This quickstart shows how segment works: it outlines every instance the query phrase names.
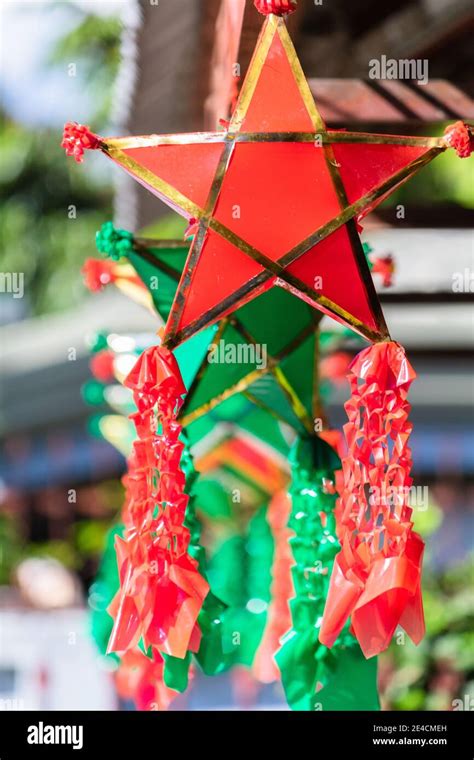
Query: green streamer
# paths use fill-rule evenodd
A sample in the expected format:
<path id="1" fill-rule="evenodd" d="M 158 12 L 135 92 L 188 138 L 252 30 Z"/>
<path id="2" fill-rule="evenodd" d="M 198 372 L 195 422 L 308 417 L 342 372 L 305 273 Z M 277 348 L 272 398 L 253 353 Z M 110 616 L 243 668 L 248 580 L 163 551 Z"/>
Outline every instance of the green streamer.
<path id="1" fill-rule="evenodd" d="M 336 533 L 334 509 L 336 501 L 334 490 L 334 470 L 340 468 L 340 461 L 332 448 L 318 437 L 297 440 L 290 455 L 292 467 L 292 483 L 290 489 L 292 508 L 289 525 L 295 535 L 290 539 L 295 564 L 292 569 L 295 597 L 291 601 L 292 629 L 282 638 L 282 645 L 275 658 L 281 673 L 283 686 L 289 706 L 294 710 L 306 711 L 327 710 L 378 710 L 379 706 L 376 684 L 376 658 L 365 660 L 358 644 L 346 626 L 330 651 L 318 641 L 318 635 L 334 559 L 339 549 Z"/>
<path id="2" fill-rule="evenodd" d="M 108 614 L 107 609 L 119 588 L 119 579 L 115 549 L 115 535 L 123 536 L 124 524 L 117 524 L 110 529 L 107 535 L 105 548 L 96 578 L 89 591 L 89 606 L 91 610 L 91 628 L 92 636 L 101 654 L 105 657 L 109 639 L 113 626 L 113 618 Z M 119 657 L 115 654 L 108 654 L 108 658 L 119 661 Z"/>
<path id="3" fill-rule="evenodd" d="M 221 621 L 226 610 L 226 605 L 210 591 L 204 600 L 198 621 L 201 632 L 201 643 L 195 658 L 205 675 L 215 675 L 227 669 L 231 664 L 229 655 L 224 648 L 224 629 Z M 205 551 L 201 544 L 201 525 L 196 513 L 196 498 L 194 492 L 198 477 L 188 445 L 186 445 L 181 458 L 181 465 L 186 477 L 186 492 L 189 496 L 185 519 L 185 526 L 190 530 L 189 554 L 198 561 L 200 574 L 207 579 L 207 564 Z M 187 688 L 189 676 L 189 670 L 192 660 L 189 652 L 183 660 L 169 655 L 163 655 L 165 661 L 164 672 L 164 680 L 167 686 L 182 693 Z"/>
<path id="4" fill-rule="evenodd" d="M 264 632 L 271 595 L 271 569 L 273 558 L 274 542 L 266 517 L 268 507 L 264 506 L 256 512 L 248 524 L 246 536 L 234 536 L 224 541 L 209 563 L 209 579 L 216 594 L 226 603 L 227 607 L 221 615 L 223 653 L 226 657 L 224 669 L 238 665 L 251 666 Z"/>

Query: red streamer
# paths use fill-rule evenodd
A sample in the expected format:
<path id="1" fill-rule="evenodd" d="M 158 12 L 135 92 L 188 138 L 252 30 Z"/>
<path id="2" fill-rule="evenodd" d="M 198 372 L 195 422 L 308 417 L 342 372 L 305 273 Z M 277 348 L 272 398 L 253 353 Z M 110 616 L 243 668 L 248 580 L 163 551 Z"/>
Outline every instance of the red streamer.
<path id="1" fill-rule="evenodd" d="M 138 711 L 167 710 L 172 701 L 178 696 L 177 692 L 167 687 L 164 681 L 164 660 L 158 652 L 154 653 L 153 659 L 149 658 L 138 649 L 127 651 L 122 659 L 115 676 L 115 681 L 118 694 L 123 699 L 133 700 Z"/>
<path id="2" fill-rule="evenodd" d="M 294 561 L 288 539 L 294 534 L 287 526 L 288 521 L 291 511 L 291 500 L 286 491 L 281 491 L 273 496 L 268 508 L 267 517 L 274 539 L 274 556 L 272 568 L 271 602 L 269 606 L 266 625 L 263 637 L 256 654 L 253 667 L 253 672 L 256 678 L 262 683 L 271 683 L 280 679 L 280 672 L 274 660 L 274 655 L 281 646 L 280 639 L 290 630 L 292 625 L 290 605 L 289 601 L 294 595 L 294 588 L 291 570 Z"/>
<path id="3" fill-rule="evenodd" d="M 289 14 L 295 11 L 297 4 L 296 0 L 254 0 L 254 4 L 256 8 L 261 14 L 266 15 L 274 14 L 275 15 L 281 16 Z"/>
<path id="4" fill-rule="evenodd" d="M 474 137 L 469 127 L 462 121 L 458 121 L 445 129 L 445 141 L 448 146 L 454 148 L 460 158 L 465 158 L 470 156 L 474 149 Z"/>
<path id="5" fill-rule="evenodd" d="M 184 444 L 178 440 L 181 430 L 177 417 L 186 390 L 173 354 L 164 347 L 153 347 L 143 352 L 124 383 L 133 391 L 137 412 L 131 416 L 135 424 L 138 436 L 129 461 L 129 471 L 125 479 L 126 497 L 123 513 L 125 539 L 116 538 L 116 547 L 121 587 L 108 609 L 115 621 L 107 651 L 124 652 L 135 647 L 142 637 L 145 647 L 183 659 L 188 650 L 198 651 L 201 633 L 196 621 L 209 588 L 208 583 L 199 573 L 197 561 L 188 554 L 190 534 L 184 523 L 188 497 L 184 494 L 185 476 L 179 465 Z"/>
<path id="6" fill-rule="evenodd" d="M 101 146 L 101 141 L 99 137 L 91 131 L 88 126 L 78 124 L 77 122 L 69 122 L 64 125 L 63 138 L 60 146 L 64 148 L 67 156 L 73 156 L 77 163 L 81 163 L 83 160 L 84 151 L 99 149 Z"/>
<path id="7" fill-rule="evenodd" d="M 321 642 L 331 648 L 347 620 L 351 616 L 352 629 L 366 657 L 377 655 L 387 647 L 397 626 L 401 625 L 416 644 L 424 635 L 424 620 L 420 585 L 422 556 L 424 545 L 420 536 L 413 531 L 412 510 L 409 505 L 410 473 L 412 459 L 408 441 L 413 426 L 407 421 L 410 408 L 407 398 L 408 388 L 416 376 L 400 345 L 392 341 L 376 344 L 361 352 L 351 364 L 349 378 L 353 397 L 344 405 L 349 419 L 344 428 L 349 453 L 343 460 L 343 486 L 337 510 L 339 538 L 341 549 L 335 560 L 320 633 Z"/>

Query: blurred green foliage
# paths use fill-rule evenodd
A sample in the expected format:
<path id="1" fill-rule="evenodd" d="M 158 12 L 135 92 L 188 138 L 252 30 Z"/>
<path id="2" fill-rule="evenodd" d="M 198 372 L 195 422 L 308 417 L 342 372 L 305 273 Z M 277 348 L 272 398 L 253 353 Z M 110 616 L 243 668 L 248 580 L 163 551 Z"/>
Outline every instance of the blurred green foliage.
<path id="1" fill-rule="evenodd" d="M 43 542 L 31 542 L 24 546 L 22 559 L 33 557 L 49 558 L 57 560 L 65 567 L 71 570 L 78 570 L 81 565 L 81 561 L 76 549 L 72 542 L 66 539 L 56 539 Z"/>
<path id="2" fill-rule="evenodd" d="M 12 570 L 15 568 L 22 557 L 20 536 L 17 527 L 16 523 L 9 515 L 0 514 L 0 585 L 6 585 L 10 582 Z"/>
<path id="3" fill-rule="evenodd" d="M 404 633 L 397 634 L 388 652 L 381 657 L 380 670 L 384 707 L 397 710 L 452 710 L 456 705 L 454 700 L 459 699 L 464 704 L 469 704 L 469 700 L 474 699 L 474 605 L 473 564 L 471 559 L 439 573 L 424 570 L 423 593 L 427 633 L 420 645 L 416 647 Z"/>
<path id="4" fill-rule="evenodd" d="M 397 632 L 388 651 L 381 656 L 379 662 L 380 691 L 384 708 L 396 710 L 452 710 L 456 699 L 474 698 L 474 566 L 471 558 L 463 562 L 455 562 L 448 568 L 436 571 L 430 563 L 430 537 L 442 529 L 443 511 L 431 499 L 427 510 L 414 510 L 415 529 L 423 536 L 426 543 L 426 557 L 422 578 L 426 633 L 421 643 L 416 647 L 402 630 Z"/>
<path id="5" fill-rule="evenodd" d="M 60 146 L 61 130 L 27 127 L 14 121 L 6 114 L 0 114 L 0 150 L 2 157 L 0 168 L 0 243 L 4 271 L 24 273 L 28 313 L 33 316 L 73 307 L 83 298 L 86 292 L 80 277 L 80 269 L 86 257 L 95 255 L 95 232 L 112 212 L 112 188 L 110 178 L 103 164 L 91 156 L 87 172 L 76 166 L 73 160 L 67 160 Z M 64 66 L 73 61 L 77 67 L 78 77 L 93 95 L 94 110 L 89 119 L 94 129 L 100 130 L 109 114 L 114 82 L 118 70 L 121 26 L 117 18 L 110 16 L 95 16 L 72 4 L 68 11 L 78 19 L 73 29 L 60 39 L 50 54 L 50 66 Z"/>
<path id="6" fill-rule="evenodd" d="M 110 521 L 98 520 L 94 519 L 92 520 L 85 520 L 75 523 L 74 528 L 74 543 L 78 551 L 82 557 L 99 557 L 102 553 L 107 534 L 110 528 Z"/>
<path id="7" fill-rule="evenodd" d="M 64 152 L 59 148 L 60 135 L 52 131 L 32 131 L 5 119 L 0 129 L 0 150 L 4 158 L 0 165 L 0 242 L 4 271 L 23 272 L 25 277 L 25 287 L 30 313 L 34 315 L 70 308 L 84 296 L 85 290 L 80 278 L 80 269 L 86 257 L 94 254 L 94 236 L 104 217 L 111 214 L 112 190 L 108 184 L 96 180 L 88 173 L 78 171 L 77 167 L 65 159 Z M 77 218 L 68 218 L 74 212 Z"/>

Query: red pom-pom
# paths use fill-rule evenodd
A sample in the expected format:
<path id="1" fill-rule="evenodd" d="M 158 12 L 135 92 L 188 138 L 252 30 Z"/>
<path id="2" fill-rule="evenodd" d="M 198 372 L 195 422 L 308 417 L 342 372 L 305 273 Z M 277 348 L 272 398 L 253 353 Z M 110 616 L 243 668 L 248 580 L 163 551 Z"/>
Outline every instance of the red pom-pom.
<path id="1" fill-rule="evenodd" d="M 297 0 L 254 0 L 254 4 L 256 8 L 261 14 L 266 15 L 274 14 L 275 15 L 281 16 L 289 14 L 296 10 Z"/>
<path id="2" fill-rule="evenodd" d="M 328 380 L 336 384 L 345 383 L 349 365 L 353 357 L 348 352 L 339 351 L 322 359 L 320 363 L 320 375 L 321 379 Z"/>
<path id="3" fill-rule="evenodd" d="M 454 148 L 460 158 L 469 157 L 474 149 L 474 138 L 469 126 L 462 121 L 458 121 L 445 129 L 445 141 L 448 146 Z"/>
<path id="4" fill-rule="evenodd" d="M 92 375 L 99 381 L 105 383 L 110 381 L 114 376 L 114 363 L 115 357 L 113 352 L 106 349 L 93 355 L 90 361 L 90 367 Z"/>
<path id="5" fill-rule="evenodd" d="M 196 218 L 193 217 L 189 219 L 189 223 L 184 233 L 183 238 L 185 240 L 194 236 L 197 234 L 199 223 Z"/>
<path id="6" fill-rule="evenodd" d="M 81 271 L 87 288 L 92 291 L 100 291 L 107 285 L 115 281 L 115 277 L 114 270 L 115 266 L 113 262 L 101 260 L 100 259 L 88 258 L 84 263 Z"/>
<path id="7" fill-rule="evenodd" d="M 67 156 L 73 156 L 77 163 L 82 163 L 84 152 L 87 148 L 91 150 L 99 149 L 101 143 L 100 138 L 91 131 L 88 126 L 81 125 L 75 122 L 69 122 L 65 124 L 61 146 L 65 151 Z"/>

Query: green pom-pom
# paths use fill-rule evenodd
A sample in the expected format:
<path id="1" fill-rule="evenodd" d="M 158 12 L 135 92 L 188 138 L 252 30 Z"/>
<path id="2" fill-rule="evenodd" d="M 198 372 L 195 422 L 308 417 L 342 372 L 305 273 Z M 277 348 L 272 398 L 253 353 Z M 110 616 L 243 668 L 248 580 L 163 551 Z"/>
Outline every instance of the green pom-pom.
<path id="1" fill-rule="evenodd" d="M 134 250 L 134 241 L 133 234 L 128 231 L 115 228 L 112 222 L 109 221 L 103 224 L 100 230 L 96 234 L 96 245 L 99 252 L 104 255 L 116 261 L 123 257 L 129 256 Z"/>

